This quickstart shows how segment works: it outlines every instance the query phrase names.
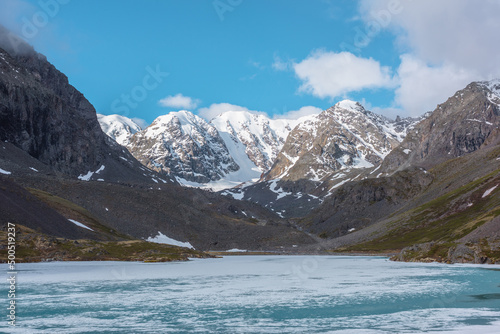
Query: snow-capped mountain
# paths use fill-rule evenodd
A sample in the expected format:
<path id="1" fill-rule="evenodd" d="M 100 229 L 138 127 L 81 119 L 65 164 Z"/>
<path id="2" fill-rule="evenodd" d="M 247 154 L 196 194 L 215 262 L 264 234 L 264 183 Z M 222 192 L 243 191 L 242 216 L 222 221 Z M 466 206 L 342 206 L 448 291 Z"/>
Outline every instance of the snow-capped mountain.
<path id="1" fill-rule="evenodd" d="M 237 199 L 248 200 L 262 205 L 283 217 L 292 217 L 304 215 L 317 206 L 337 188 L 354 179 L 376 177 L 380 174 L 374 174 L 384 159 L 406 136 L 408 131 L 414 127 L 421 119 L 397 118 L 396 122 L 366 110 L 357 102 L 344 100 L 332 107 L 299 123 L 289 134 L 272 167 L 258 183 L 226 190 L 222 193 Z"/>
<path id="2" fill-rule="evenodd" d="M 268 180 L 279 179 L 292 181 L 305 180 L 319 181 L 334 172 L 341 170 L 349 170 L 355 168 L 369 168 L 379 165 L 388 153 L 401 142 L 405 136 L 407 130 L 413 123 L 408 120 L 399 120 L 395 122 L 366 110 L 359 103 L 348 100 L 344 100 L 318 115 L 300 123 L 289 135 L 271 170 L 264 176 Z"/>
<path id="3" fill-rule="evenodd" d="M 270 119 L 264 115 L 241 111 L 231 111 L 223 113 L 208 122 L 188 111 L 180 111 L 167 114 L 158 118 L 146 129 L 140 130 L 137 124 L 123 116 L 113 115 L 99 117 L 102 128 L 110 136 L 129 149 L 135 157 L 149 168 L 168 173 L 176 177 L 181 184 L 198 187 L 209 187 L 215 189 L 221 189 L 233 187 L 248 181 L 257 182 L 265 171 L 266 172 L 271 168 L 289 133 L 296 125 L 311 117 L 304 117 L 297 120 L 281 119 Z"/>
<path id="4" fill-rule="evenodd" d="M 387 154 L 404 139 L 406 132 L 418 120 L 398 118 L 395 122 L 366 110 L 358 103 L 345 100 L 317 115 L 306 116 L 296 120 L 282 119 L 272 119 L 261 114 L 254 114 L 244 111 L 229 111 L 221 114 L 208 122 L 188 111 L 173 112 L 157 118 L 150 126 L 143 130 L 135 123 L 126 117 L 115 115 L 99 117 L 102 128 L 109 135 L 128 148 L 135 158 L 151 169 L 164 172 L 175 177 L 181 184 L 198 187 L 209 187 L 216 190 L 234 187 L 246 182 L 256 182 L 264 176 L 266 180 L 280 179 L 290 181 L 304 180 L 319 181 L 338 170 L 378 166 Z"/>
<path id="5" fill-rule="evenodd" d="M 230 154 L 224 142 L 215 127 L 204 120 L 188 111 L 177 111 L 159 117 L 149 126 L 131 137 L 127 146 L 129 150 L 138 160 L 151 169 L 167 173 L 177 177 L 180 182 L 187 181 L 201 184 L 219 180 L 228 174 L 239 170 L 240 168 Z"/>
<path id="6" fill-rule="evenodd" d="M 139 125 L 131 119 L 124 116 L 113 114 L 115 115 L 107 115 L 97 114 L 98 120 L 103 131 L 105 133 L 112 138 L 118 143 L 123 146 L 127 146 L 129 140 L 131 136 L 137 132 L 142 130 L 141 126 Z"/>
<path id="7" fill-rule="evenodd" d="M 261 114 L 254 114 L 244 111 L 230 111 L 219 115 L 210 121 L 218 130 L 225 142 L 227 147 L 234 153 L 233 156 L 237 156 L 243 147 L 245 154 L 242 160 L 236 161 L 241 165 L 246 165 L 248 162 L 243 160 L 249 160 L 257 167 L 260 172 L 266 172 L 271 168 L 279 152 L 283 146 L 290 131 L 299 123 L 308 117 L 297 120 L 279 119 L 271 119 Z"/>

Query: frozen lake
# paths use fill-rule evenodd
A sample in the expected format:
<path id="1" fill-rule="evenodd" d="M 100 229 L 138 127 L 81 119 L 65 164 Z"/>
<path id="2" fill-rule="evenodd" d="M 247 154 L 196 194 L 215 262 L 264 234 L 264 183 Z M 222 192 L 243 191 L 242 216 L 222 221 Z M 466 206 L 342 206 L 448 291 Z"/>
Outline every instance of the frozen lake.
<path id="1" fill-rule="evenodd" d="M 5 319 L 0 326 L 0 332 L 25 333 L 331 333 L 500 333 L 500 266 L 487 266 L 395 263 L 381 257 L 315 256 L 234 256 L 221 259 L 208 259 L 177 263 L 67 262 L 28 264 L 18 264 L 17 301 L 17 328 L 12 332 Z M 8 289 L 6 282 L 0 288 L 5 301 Z"/>

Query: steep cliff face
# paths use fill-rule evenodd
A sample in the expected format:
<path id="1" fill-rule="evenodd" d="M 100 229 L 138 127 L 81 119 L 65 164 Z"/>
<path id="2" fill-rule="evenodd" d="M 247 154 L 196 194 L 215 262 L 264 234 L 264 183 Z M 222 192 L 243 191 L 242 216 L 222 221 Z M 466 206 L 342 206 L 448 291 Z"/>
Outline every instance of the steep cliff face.
<path id="1" fill-rule="evenodd" d="M 115 182 L 136 182 L 153 183 L 158 182 L 158 175 L 142 166 L 129 152 L 103 133 L 99 124 L 95 110 L 88 100 L 68 82 L 68 78 L 47 61 L 43 55 L 37 53 L 26 43 L 13 47 L 0 48 L 0 140 L 9 142 L 51 168 L 68 176 L 86 181 L 95 180 Z M 0 35 L 5 36 L 5 30 L 0 29 Z M 166 183 L 172 181 L 167 177 L 163 177 Z M 20 169 L 29 167 L 18 165 Z"/>
<path id="2" fill-rule="evenodd" d="M 23 149 L 34 157 L 64 173 L 75 176 L 94 168 L 104 159 L 106 143 L 105 136 L 101 130 L 94 109 L 84 96 L 68 83 L 68 78 L 53 67 L 43 56 L 34 52 L 16 56 L 12 56 L 4 50 L 0 48 L 0 140 L 8 141 Z"/>
<path id="3" fill-rule="evenodd" d="M 478 150 L 487 145 L 498 143 L 500 122 L 500 81 L 496 80 L 489 82 L 475 82 L 470 84 L 464 89 L 459 91 L 444 103 L 439 105 L 432 114 L 413 129 L 399 147 L 388 155 L 382 166 L 382 171 L 392 171 L 413 166 L 429 168 L 450 159 L 459 157 Z"/>

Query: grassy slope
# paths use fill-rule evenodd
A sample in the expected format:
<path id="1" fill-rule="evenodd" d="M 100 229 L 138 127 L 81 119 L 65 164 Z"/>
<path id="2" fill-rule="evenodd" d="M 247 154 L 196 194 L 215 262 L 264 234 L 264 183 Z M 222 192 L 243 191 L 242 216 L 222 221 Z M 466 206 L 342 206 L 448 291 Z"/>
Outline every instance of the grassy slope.
<path id="1" fill-rule="evenodd" d="M 434 168 L 431 173 L 439 176 L 423 198 L 433 193 L 439 195 L 435 198 L 427 202 L 421 198 L 416 200 L 417 206 L 410 209 L 397 212 L 391 216 L 388 231 L 372 240 L 340 249 L 335 251 L 353 251 L 384 252 L 398 250 L 416 244 L 431 242 L 437 242 L 441 244 L 432 251 L 437 254 L 454 245 L 458 240 L 494 218 L 500 216 L 500 186 L 488 196 L 482 199 L 484 192 L 500 184 L 500 168 L 486 175 L 447 192 L 443 190 L 448 188 L 466 175 L 471 175 L 479 169 L 473 158 L 469 159 L 460 158 L 449 161 Z M 494 166 L 498 166 L 497 159 L 500 153 L 500 149 L 489 151 L 486 161 Z"/>
<path id="2" fill-rule="evenodd" d="M 32 188 L 27 188 L 28 191 L 50 207 L 68 219 L 72 219 L 82 223 L 100 234 L 105 236 L 107 240 L 128 240 L 132 239 L 131 237 L 120 233 L 100 223 L 98 219 L 93 216 L 88 210 L 74 203 L 62 198 L 41 190 Z"/>
<path id="3" fill-rule="evenodd" d="M 16 262 L 36 262 L 48 260 L 99 261 L 106 260 L 111 261 L 143 261 L 152 262 L 181 261 L 196 257 L 212 257 L 205 253 L 181 247 L 152 243 L 141 240 L 137 240 L 129 236 L 120 233 L 99 222 L 89 211 L 65 199 L 37 189 L 29 188 L 27 190 L 53 209 L 65 217 L 79 221 L 92 229 L 101 236 L 102 241 L 81 239 L 77 240 L 72 240 L 50 236 L 22 225 L 16 224 Z M 7 249 L 0 249 L 0 262 L 5 262 L 7 258 Z M 7 231 L 1 230 L 0 235 L 1 240 L 7 240 Z"/>
<path id="4" fill-rule="evenodd" d="M 189 258 L 203 258 L 212 256 L 202 252 L 185 248 L 161 244 L 157 244 L 139 240 L 115 241 L 77 240 L 70 240 L 61 238 L 57 238 L 40 233 L 21 225 L 16 225 L 16 262 L 37 262 L 49 260 L 66 261 L 137 261 L 154 262 L 183 261 Z M 5 262 L 7 258 L 7 249 L 0 249 L 0 262 Z M 7 237 L 7 231 L 0 231 L 0 238 L 5 241 Z"/>

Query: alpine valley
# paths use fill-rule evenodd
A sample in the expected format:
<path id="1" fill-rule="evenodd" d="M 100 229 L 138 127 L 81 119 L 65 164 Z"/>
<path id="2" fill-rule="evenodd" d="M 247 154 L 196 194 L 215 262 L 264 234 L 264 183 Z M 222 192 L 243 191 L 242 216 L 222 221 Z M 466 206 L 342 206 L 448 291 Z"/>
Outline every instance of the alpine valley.
<path id="1" fill-rule="evenodd" d="M 206 251 L 225 251 L 233 249 L 292 254 L 321 253 L 350 253 L 395 254 L 393 260 L 487 263 L 500 262 L 500 81 L 473 82 L 421 117 L 390 119 L 367 110 L 358 102 L 344 100 L 318 114 L 297 119 L 275 119 L 245 111 L 227 111 L 208 121 L 186 110 L 171 112 L 157 118 L 145 129 L 128 117 L 117 115 L 100 115 L 83 95 L 68 83 L 68 78 L 28 45 L 20 42 L 15 47 L 3 46 L 0 51 L 0 219 L 4 238 L 8 223 L 16 225 L 19 243 L 18 258 L 25 261 L 60 260 L 130 260 L 165 261 L 210 256 Z M 2 27 L 0 34 L 8 34 Z"/>

